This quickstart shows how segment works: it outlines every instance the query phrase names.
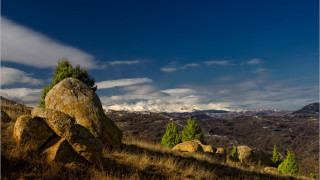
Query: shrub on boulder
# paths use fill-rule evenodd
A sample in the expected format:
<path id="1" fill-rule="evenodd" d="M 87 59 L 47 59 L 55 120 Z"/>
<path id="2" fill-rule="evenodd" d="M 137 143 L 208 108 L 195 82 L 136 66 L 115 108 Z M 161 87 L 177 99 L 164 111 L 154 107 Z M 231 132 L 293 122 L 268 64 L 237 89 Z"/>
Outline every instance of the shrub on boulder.
<path id="1" fill-rule="evenodd" d="M 80 65 L 77 65 L 75 69 L 70 62 L 66 59 L 65 58 L 61 60 L 58 60 L 58 64 L 55 69 L 55 75 L 53 78 L 51 85 L 49 85 L 45 86 L 42 92 L 42 97 L 40 102 L 39 103 L 39 107 L 45 107 L 45 98 L 47 94 L 50 90 L 53 87 L 61 81 L 66 78 L 71 77 L 78 79 L 83 82 L 87 85 L 92 88 L 92 90 L 96 91 L 97 87 L 96 85 L 95 87 L 95 80 L 89 76 L 87 70 L 83 69 L 80 68 Z"/>

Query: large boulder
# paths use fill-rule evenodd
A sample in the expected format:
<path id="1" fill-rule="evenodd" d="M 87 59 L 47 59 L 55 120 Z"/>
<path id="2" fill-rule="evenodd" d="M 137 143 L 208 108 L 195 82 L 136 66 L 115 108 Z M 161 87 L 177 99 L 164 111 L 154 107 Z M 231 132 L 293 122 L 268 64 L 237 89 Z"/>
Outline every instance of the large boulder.
<path id="1" fill-rule="evenodd" d="M 54 135 L 54 133 L 41 119 L 37 118 L 32 118 L 31 115 L 23 115 L 18 118 L 15 123 L 13 130 L 13 136 L 19 145 L 23 145 L 34 150 L 39 150 L 40 147 L 45 144 L 48 139 L 52 136 Z"/>
<path id="2" fill-rule="evenodd" d="M 76 124 L 74 119 L 68 115 L 62 112 L 53 109 L 43 108 L 36 108 L 31 111 L 32 117 L 38 117 L 43 118 L 50 128 L 58 135 L 67 140 L 72 147 L 75 151 L 86 159 L 91 162 L 96 162 L 100 157 L 102 150 L 102 144 L 100 140 L 92 135 L 89 130 L 82 126 L 78 124 Z"/>
<path id="3" fill-rule="evenodd" d="M 258 165 L 263 166 L 272 166 L 273 164 L 273 162 L 271 160 L 271 155 L 265 153 L 259 150 L 255 149 L 251 149 L 250 147 L 246 146 L 239 146 L 237 147 L 238 151 L 238 156 L 241 163 L 247 165 L 254 166 Z"/>
<path id="4" fill-rule="evenodd" d="M 89 87 L 84 83 L 77 79 L 71 78 L 66 78 L 54 86 L 47 94 L 45 100 L 46 109 L 47 108 L 58 110 L 67 114 L 75 119 L 77 123 L 87 128 L 95 137 L 99 137 L 101 141 L 111 146 L 119 146 L 121 142 L 122 137 L 122 133 L 120 129 L 116 126 L 114 122 L 106 116 L 104 112 L 99 98 L 95 92 Z"/>
<path id="5" fill-rule="evenodd" d="M 64 138 L 62 138 L 52 146 L 43 151 L 42 154 L 45 154 L 48 161 L 57 161 L 65 163 L 71 163 L 69 162 L 79 161 L 81 158 L 73 149 Z"/>
<path id="6" fill-rule="evenodd" d="M 174 150 L 184 152 L 194 153 L 195 152 L 203 152 L 203 150 L 201 146 L 196 142 L 192 141 L 185 141 L 185 142 L 177 144 L 177 145 L 172 148 L 172 150 Z"/>

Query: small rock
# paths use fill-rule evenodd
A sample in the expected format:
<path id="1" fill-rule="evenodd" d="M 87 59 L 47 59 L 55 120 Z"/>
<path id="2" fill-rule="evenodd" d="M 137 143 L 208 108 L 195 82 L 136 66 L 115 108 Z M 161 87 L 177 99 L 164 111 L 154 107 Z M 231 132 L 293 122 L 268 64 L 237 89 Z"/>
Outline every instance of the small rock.
<path id="1" fill-rule="evenodd" d="M 279 174 L 278 169 L 274 167 L 265 167 L 264 170 L 265 172 L 273 174 Z"/>
<path id="2" fill-rule="evenodd" d="M 195 142 L 201 146 L 204 152 L 213 153 L 213 149 L 211 145 L 206 145 L 202 144 L 200 140 L 193 140 L 191 141 Z"/>
<path id="3" fill-rule="evenodd" d="M 239 146 L 237 147 L 239 155 L 240 156 L 238 156 L 241 163 L 247 165 L 252 166 L 250 165 L 256 166 L 260 164 L 260 166 L 272 166 L 273 164 L 273 162 L 271 160 L 271 155 L 265 153 L 259 150 L 255 149 L 251 149 L 250 147 L 246 146 Z"/>
<path id="4" fill-rule="evenodd" d="M 57 161 L 65 163 L 69 163 L 72 162 L 77 161 L 82 158 L 79 157 L 79 156 L 68 143 L 65 139 L 61 138 L 57 143 L 43 151 L 42 154 L 45 154 L 47 158 L 48 161 Z"/>

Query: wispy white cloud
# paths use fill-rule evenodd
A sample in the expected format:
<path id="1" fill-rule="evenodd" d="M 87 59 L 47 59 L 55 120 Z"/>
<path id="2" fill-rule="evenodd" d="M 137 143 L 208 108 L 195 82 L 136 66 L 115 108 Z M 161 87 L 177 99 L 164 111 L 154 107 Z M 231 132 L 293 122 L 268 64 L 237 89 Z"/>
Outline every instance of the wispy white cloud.
<path id="1" fill-rule="evenodd" d="M 195 91 L 193 89 L 181 88 L 174 88 L 176 89 L 172 89 L 162 90 L 162 92 L 169 94 L 173 96 L 183 96 L 195 94 Z"/>
<path id="2" fill-rule="evenodd" d="M 8 89 L 1 89 L 0 91 L 2 96 L 8 99 L 25 104 L 25 105 L 34 107 L 35 106 L 39 103 L 40 99 L 41 99 L 42 89 L 21 88 L 20 88 L 12 88 Z"/>
<path id="3" fill-rule="evenodd" d="M 96 84 L 98 87 L 98 89 L 104 89 L 117 87 L 128 86 L 132 85 L 148 83 L 152 82 L 152 80 L 148 78 L 129 78 L 127 79 L 110 80 L 106 81 L 98 82 Z"/>
<path id="4" fill-rule="evenodd" d="M 1 86 L 8 85 L 16 83 L 21 83 L 25 84 L 38 85 L 42 83 L 43 81 L 39 79 L 34 78 L 27 74 L 25 72 L 18 69 L 7 67 L 2 66 L 1 69 Z"/>
<path id="5" fill-rule="evenodd" d="M 166 72 L 172 72 L 177 71 L 183 69 L 187 69 L 187 68 L 200 66 L 200 64 L 196 63 L 192 63 L 186 64 L 180 67 L 177 67 L 177 62 L 172 62 L 168 64 L 167 67 L 164 67 L 160 69 L 161 71 Z M 175 67 L 172 67 L 173 66 Z"/>
<path id="6" fill-rule="evenodd" d="M 251 65 L 256 65 L 262 63 L 262 60 L 258 58 L 253 58 L 255 59 L 251 59 L 244 63 L 244 64 Z"/>
<path id="7" fill-rule="evenodd" d="M 144 62 L 145 61 L 139 60 L 132 60 L 130 61 L 112 61 L 108 63 L 111 65 L 129 65 L 136 64 Z"/>
<path id="8" fill-rule="evenodd" d="M 161 71 L 166 72 L 173 72 L 179 70 L 176 68 L 161 68 Z"/>
<path id="9" fill-rule="evenodd" d="M 99 68 L 95 60 L 93 55 L 85 52 L 74 47 L 68 46 L 58 42 L 40 33 L 23 26 L 17 24 L 6 18 L 1 17 L 1 61 L 12 62 L 27 65 L 40 68 L 55 67 L 58 59 L 67 58 L 73 64 L 79 64 L 85 68 Z"/>
<path id="10" fill-rule="evenodd" d="M 225 60 L 221 61 L 214 60 L 212 61 L 205 61 L 204 63 L 207 65 L 225 65 L 229 64 L 229 61 Z"/>
<path id="11" fill-rule="evenodd" d="M 185 69 L 190 67 L 194 67 L 201 66 L 197 63 L 191 63 L 189 64 L 185 64 L 185 65 L 181 67 L 181 69 Z"/>
<path id="12" fill-rule="evenodd" d="M 262 68 L 259 68 L 257 69 L 252 72 L 257 73 L 264 73 L 271 72 L 274 70 Z"/>

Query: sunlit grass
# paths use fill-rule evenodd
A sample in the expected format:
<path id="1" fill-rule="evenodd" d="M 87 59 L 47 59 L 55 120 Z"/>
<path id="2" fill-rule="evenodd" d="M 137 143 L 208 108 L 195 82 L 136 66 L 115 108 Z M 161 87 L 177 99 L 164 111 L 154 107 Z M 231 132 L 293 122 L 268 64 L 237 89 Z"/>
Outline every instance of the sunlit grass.
<path id="1" fill-rule="evenodd" d="M 1 127 L 2 167 L 1 165 L 2 175 L 2 179 L 90 179 L 97 180 L 130 179 L 134 180 L 141 179 L 236 179 L 295 179 L 297 177 L 280 175 L 273 175 L 264 173 L 262 169 L 256 168 L 249 168 L 243 167 L 240 163 L 232 162 L 222 162 L 216 159 L 212 154 L 198 153 L 184 153 L 173 151 L 169 148 L 157 143 L 151 143 L 131 138 L 124 139 L 120 148 L 116 149 L 110 149 L 105 146 L 102 152 L 101 162 L 94 164 L 79 162 L 73 162 L 68 164 L 64 164 L 57 162 L 47 162 L 44 157 L 30 147 L 23 146 L 23 147 L 17 145 L 12 136 L 13 122 L 3 123 Z"/>

